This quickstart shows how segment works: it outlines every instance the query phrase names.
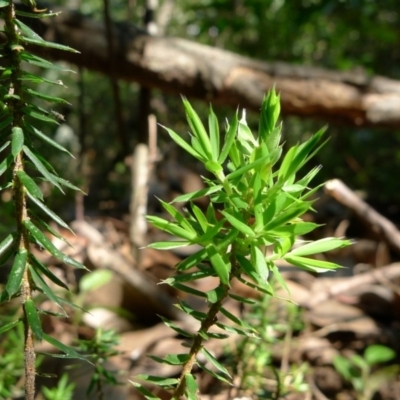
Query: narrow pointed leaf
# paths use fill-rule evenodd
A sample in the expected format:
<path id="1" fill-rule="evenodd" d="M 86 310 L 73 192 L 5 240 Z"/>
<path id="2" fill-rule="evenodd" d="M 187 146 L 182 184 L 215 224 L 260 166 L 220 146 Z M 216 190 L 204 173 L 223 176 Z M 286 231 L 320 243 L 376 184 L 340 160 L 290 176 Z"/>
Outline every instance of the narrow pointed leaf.
<path id="1" fill-rule="evenodd" d="M 37 40 L 25 37 L 21 37 L 21 40 L 24 42 L 35 45 L 48 48 L 52 48 L 63 51 L 66 51 L 79 54 L 80 52 L 68 46 L 62 45 L 57 43 L 45 41 L 43 40 Z"/>
<path id="2" fill-rule="evenodd" d="M 13 328 L 21 322 L 21 320 L 19 319 L 14 321 L 13 321 L 4 325 L 0 327 L 0 334 L 2 334 L 7 331 Z"/>
<path id="3" fill-rule="evenodd" d="M 259 167 L 265 163 L 269 158 L 269 156 L 266 156 L 254 161 L 254 162 L 247 164 L 231 173 L 226 176 L 226 179 L 231 180 L 236 179 L 234 178 L 240 177 L 247 172 L 253 169 L 255 169 Z"/>
<path id="4" fill-rule="evenodd" d="M 214 112 L 213 111 L 211 105 L 208 120 L 209 126 L 209 130 L 211 145 L 213 160 L 216 161 L 218 160 L 220 148 L 220 136 L 218 120 Z"/>
<path id="5" fill-rule="evenodd" d="M 147 389 L 142 385 L 138 383 L 133 381 L 129 381 L 145 398 L 147 400 L 161 400 L 160 398 L 156 396 Z"/>
<path id="6" fill-rule="evenodd" d="M 186 374 L 184 378 L 186 383 L 186 391 L 188 399 L 189 400 L 198 400 L 198 395 L 197 397 L 198 391 L 198 387 L 195 378 L 190 374 Z"/>
<path id="7" fill-rule="evenodd" d="M 200 160 L 204 160 L 204 158 L 195 150 L 183 139 L 176 133 L 172 130 L 168 128 L 161 125 L 167 131 L 170 136 L 177 144 L 194 157 Z"/>
<path id="8" fill-rule="evenodd" d="M 31 106 L 26 106 L 28 107 L 23 107 L 22 110 L 25 114 L 30 116 L 31 117 L 41 121 L 58 124 L 57 120 L 41 112 L 38 109 Z"/>
<path id="9" fill-rule="evenodd" d="M 17 253 L 14 260 L 8 279 L 6 286 L 6 290 L 10 297 L 12 296 L 20 289 L 22 281 L 27 264 L 28 252 L 24 249 L 20 249 Z"/>
<path id="10" fill-rule="evenodd" d="M 166 378 L 155 376 L 144 374 L 140 374 L 134 377 L 137 379 L 142 380 L 148 382 L 150 382 L 162 387 L 169 387 L 175 385 L 180 382 L 179 381 L 179 380 L 175 378 Z"/>
<path id="11" fill-rule="evenodd" d="M 227 369 L 220 363 L 218 361 L 206 348 L 202 347 L 201 351 L 208 361 L 216 368 L 229 378 L 232 378 Z"/>
<path id="12" fill-rule="evenodd" d="M 226 379 L 225 376 L 218 371 L 213 371 L 208 368 L 203 364 L 199 362 L 198 363 L 199 367 L 204 370 L 208 374 L 223 382 L 227 383 L 227 384 L 231 385 L 233 384 L 229 381 L 231 380 Z"/>
<path id="13" fill-rule="evenodd" d="M 235 115 L 226 133 L 223 146 L 220 154 L 218 160 L 219 163 L 222 164 L 224 163 L 227 157 L 234 142 L 237 133 L 238 125 L 238 115 L 237 110 L 235 114 Z"/>
<path id="14" fill-rule="evenodd" d="M 201 249 L 203 250 L 200 250 L 194 254 L 188 257 L 179 263 L 176 267 L 178 271 L 181 271 L 186 270 L 198 265 L 200 263 L 207 257 L 207 250 L 205 249 Z"/>
<path id="15" fill-rule="evenodd" d="M 65 263 L 79 269 L 87 269 L 84 265 L 66 255 L 54 246 L 54 244 L 29 220 L 24 220 L 23 223 L 35 240 L 51 254 Z"/>
<path id="16" fill-rule="evenodd" d="M 345 240 L 337 238 L 332 237 L 330 238 L 324 238 L 304 245 L 292 250 L 289 255 L 303 256 L 315 254 L 325 252 L 332 250 L 349 246 L 352 242 L 348 240 Z"/>
<path id="17" fill-rule="evenodd" d="M 166 211 L 178 222 L 180 226 L 188 231 L 190 231 L 194 233 L 196 233 L 192 226 L 188 221 L 176 208 L 160 199 L 158 199 L 161 204 Z"/>
<path id="18" fill-rule="evenodd" d="M 169 285 L 173 287 L 176 289 L 190 294 L 194 296 L 206 298 L 207 297 L 205 293 L 203 292 L 186 285 L 184 285 L 180 283 L 174 283 Z"/>
<path id="19" fill-rule="evenodd" d="M 255 234 L 251 227 L 247 225 L 233 216 L 227 212 L 223 210 L 221 213 L 232 226 L 237 229 L 244 234 L 254 238 Z"/>
<path id="20" fill-rule="evenodd" d="M 193 200 L 204 197 L 219 191 L 222 189 L 222 185 L 216 185 L 211 187 L 182 195 L 177 197 L 173 199 L 172 203 L 183 202 L 193 201 Z"/>
<path id="21" fill-rule="evenodd" d="M 36 258 L 34 255 L 30 254 L 29 257 L 30 262 L 34 268 L 42 274 L 46 275 L 52 282 L 61 287 L 67 290 L 69 290 L 68 286 L 63 282 L 56 276 L 43 264 L 38 260 Z"/>
<path id="22" fill-rule="evenodd" d="M 36 286 L 43 291 L 43 292 L 53 303 L 58 305 L 61 309 L 63 309 L 57 297 L 58 296 L 55 296 L 53 292 L 44 280 L 41 275 L 41 271 L 39 272 L 36 270 L 34 266 L 30 265 L 29 266 L 29 270 Z M 66 316 L 65 312 L 64 311 L 64 316 Z"/>
<path id="23" fill-rule="evenodd" d="M 50 96 L 44 94 L 36 91 L 29 88 L 26 88 L 25 91 L 31 95 L 37 98 L 53 103 L 64 104 L 69 105 L 71 104 L 67 101 L 63 99 L 58 97 Z"/>
<path id="24" fill-rule="evenodd" d="M 203 124 L 200 119 L 198 115 L 194 110 L 189 102 L 186 98 L 182 99 L 186 113 L 187 120 L 192 130 L 193 135 L 197 138 L 208 160 L 212 160 L 212 153 L 210 140 L 205 129 Z"/>
<path id="25" fill-rule="evenodd" d="M 215 271 L 219 277 L 222 283 L 229 285 L 229 278 L 231 267 L 230 263 L 229 262 L 225 262 L 223 258 L 218 252 L 214 245 L 208 245 L 206 249 L 209 259 Z"/>
<path id="26" fill-rule="evenodd" d="M 39 130 L 32 126 L 28 124 L 26 125 L 28 130 L 28 131 L 32 133 L 45 142 L 61 151 L 62 151 L 68 154 L 73 158 L 75 158 L 70 152 L 61 145 L 55 141 L 53 140 L 48 136 L 43 133 Z"/>
<path id="27" fill-rule="evenodd" d="M 284 258 L 286 261 L 303 269 L 308 270 L 319 273 L 337 269 L 342 267 L 337 264 L 331 262 L 313 259 L 297 256 L 292 256 L 286 255 Z"/>
<path id="28" fill-rule="evenodd" d="M 4 254 L 12 245 L 14 241 L 14 236 L 11 234 L 9 234 L 0 244 L 0 256 Z"/>
<path id="29" fill-rule="evenodd" d="M 27 299 L 24 304 L 24 309 L 27 317 L 28 323 L 32 330 L 36 339 L 40 341 L 41 340 L 42 340 L 43 333 L 41 321 L 38 312 L 34 303 L 32 299 Z"/>
<path id="30" fill-rule="evenodd" d="M 175 324 L 169 320 L 161 316 L 160 317 L 165 325 L 177 332 L 179 334 L 185 337 L 192 338 L 193 338 L 193 334 L 190 333 L 186 331 L 179 327 Z"/>
<path id="31" fill-rule="evenodd" d="M 14 158 L 15 157 L 21 152 L 21 151 L 24 144 L 24 135 L 23 130 L 19 127 L 14 127 L 12 130 L 11 148 L 11 152 Z"/>
<path id="32" fill-rule="evenodd" d="M 5 158 L 4 158 L 2 162 L 0 164 L 0 176 L 9 169 L 9 167 L 13 160 L 13 158 L 11 154 L 10 154 Z"/>
<path id="33" fill-rule="evenodd" d="M 28 147 L 24 145 L 23 148 L 24 152 L 26 155 L 32 162 L 40 173 L 51 183 L 62 191 L 62 188 L 54 178 L 53 176 L 39 159 Z"/>
<path id="34" fill-rule="evenodd" d="M 179 248 L 191 245 L 192 243 L 188 241 L 171 241 L 169 242 L 165 241 L 163 242 L 159 242 L 151 243 L 145 247 L 160 250 L 167 250 Z"/>
<path id="35" fill-rule="evenodd" d="M 31 201 L 34 203 L 44 212 L 58 224 L 71 232 L 73 232 L 71 228 L 58 216 L 50 209 L 43 203 L 40 200 L 35 197 L 28 191 L 27 194 Z"/>
<path id="36" fill-rule="evenodd" d="M 44 340 L 63 352 L 64 353 L 63 358 L 74 358 L 89 362 L 89 360 L 84 356 L 80 354 L 74 349 L 73 348 L 62 343 L 55 339 L 51 336 L 43 332 L 42 336 L 43 340 Z"/>
<path id="37" fill-rule="evenodd" d="M 50 173 L 51 177 L 57 182 L 62 185 L 71 189 L 74 190 L 78 191 L 84 194 L 85 194 L 80 188 L 72 184 L 68 181 L 52 173 Z M 64 192 L 60 189 L 63 194 Z"/>
<path id="38" fill-rule="evenodd" d="M 0 131 L 1 131 L 9 126 L 12 121 L 12 117 L 10 116 L 8 116 L 8 117 L 4 119 L 4 120 L 0 122 Z"/>
<path id="39" fill-rule="evenodd" d="M 17 175 L 19 179 L 23 185 L 31 195 L 38 199 L 43 200 L 43 196 L 42 192 L 31 177 L 27 175 L 25 171 L 21 170 L 17 172 Z"/>
<path id="40" fill-rule="evenodd" d="M 266 260 L 265 261 L 265 256 L 261 249 L 260 249 L 258 245 L 252 245 L 251 248 L 251 260 L 256 269 L 257 272 L 264 281 L 267 281 L 269 276 L 269 271 Z"/>
<path id="41" fill-rule="evenodd" d="M 197 234 L 191 230 L 189 231 L 181 227 L 176 224 L 159 217 L 155 216 L 147 216 L 146 219 L 154 226 L 159 229 L 167 232 L 171 234 L 191 242 L 195 242 L 197 238 Z"/>
<path id="42" fill-rule="evenodd" d="M 286 282 L 280 273 L 278 268 L 273 262 L 269 262 L 269 267 L 278 283 L 283 287 L 290 296 L 290 291 L 286 283 Z"/>

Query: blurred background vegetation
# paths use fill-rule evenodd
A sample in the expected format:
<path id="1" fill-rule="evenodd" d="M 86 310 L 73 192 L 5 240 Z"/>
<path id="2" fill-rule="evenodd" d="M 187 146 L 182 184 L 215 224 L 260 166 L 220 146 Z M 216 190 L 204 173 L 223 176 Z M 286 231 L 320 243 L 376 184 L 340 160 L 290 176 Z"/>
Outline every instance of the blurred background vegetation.
<path id="1" fill-rule="evenodd" d="M 160 0 L 155 14 L 169 3 L 172 8 L 165 27 L 165 35 L 180 37 L 221 48 L 264 61 L 283 61 L 295 64 L 341 70 L 363 71 L 371 76 L 381 75 L 400 80 L 400 10 L 396 0 L 259 0 Z M 111 84 L 106 76 L 72 66 L 78 73 L 60 75 L 58 71 L 46 72 L 51 79 L 62 79 L 68 88 L 50 87 L 52 94 L 67 98 L 73 106 L 54 110 L 66 116 L 66 123 L 52 130 L 43 126 L 44 131 L 70 148 L 79 159 L 80 167 L 74 162 L 56 155 L 55 165 L 72 181 L 87 188 L 90 195 L 85 201 L 85 213 L 89 215 L 102 213 L 120 215 L 128 211 L 130 188 L 130 172 L 127 159 L 138 140 L 142 115 L 139 106 L 140 85 L 119 81 L 122 108 L 123 126 L 131 148 L 121 145 L 115 117 Z M 347 126 L 329 123 L 330 140 L 316 160 L 324 167 L 319 177 L 321 181 L 333 178 L 342 178 L 351 188 L 365 192 L 366 199 L 392 220 L 400 220 L 398 176 L 400 165 L 400 131 L 391 129 Z M 155 114 L 159 123 L 182 133 L 187 131 L 179 97 L 152 90 L 151 112 Z M 111 16 L 114 22 L 125 21 L 143 28 L 146 6 L 145 0 L 111 0 Z M 327 122 L 287 116 L 284 122 L 286 142 L 290 144 L 314 132 Z M 103 0 L 53 0 L 52 5 L 74 9 L 96 20 L 103 21 Z M 52 199 L 53 205 L 66 220 L 74 218 L 74 198 L 56 197 Z M 177 156 L 165 133 L 160 130 L 159 145 L 165 159 Z M 7 219 L 9 214 L 10 194 L 3 191 L 1 217 Z M 195 100 L 194 105 L 200 115 L 206 115 L 207 104 Z M 232 116 L 233 111 L 229 107 L 215 107 L 218 115 Z"/>

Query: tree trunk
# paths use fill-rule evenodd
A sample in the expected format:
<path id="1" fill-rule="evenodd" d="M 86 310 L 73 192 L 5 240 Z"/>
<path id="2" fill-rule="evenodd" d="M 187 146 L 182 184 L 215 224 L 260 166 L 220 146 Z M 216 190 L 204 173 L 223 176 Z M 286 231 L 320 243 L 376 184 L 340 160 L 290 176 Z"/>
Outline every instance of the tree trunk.
<path id="1" fill-rule="evenodd" d="M 371 77 L 360 71 L 338 72 L 311 67 L 291 65 L 281 62 L 264 62 L 244 57 L 234 53 L 200 44 L 183 39 L 151 36 L 127 23 L 114 24 L 116 74 L 119 79 L 137 82 L 141 85 L 204 100 L 210 102 L 259 110 L 264 93 L 274 85 L 281 94 L 283 114 L 327 119 L 335 123 L 345 122 L 358 126 L 364 125 L 400 127 L 400 81 L 378 76 Z M 53 40 L 79 50 L 81 54 L 62 52 L 52 49 L 45 49 L 46 53 L 50 53 L 55 59 L 63 59 L 92 70 L 107 74 L 109 70 L 107 43 L 104 26 L 100 23 L 91 20 L 71 11 L 65 11 L 56 18 L 39 20 L 40 29 L 47 40 Z"/>

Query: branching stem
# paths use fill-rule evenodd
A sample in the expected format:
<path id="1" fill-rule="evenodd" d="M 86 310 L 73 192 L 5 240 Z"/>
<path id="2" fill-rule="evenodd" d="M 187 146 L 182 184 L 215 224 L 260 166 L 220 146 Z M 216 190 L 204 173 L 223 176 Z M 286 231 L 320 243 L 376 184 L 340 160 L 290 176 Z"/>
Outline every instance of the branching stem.
<path id="1" fill-rule="evenodd" d="M 222 293 L 218 301 L 211 305 L 206 317 L 202 322 L 199 330 L 195 337 L 189 353 L 189 358 L 183 366 L 183 367 L 178 386 L 176 387 L 172 397 L 172 399 L 178 400 L 184 395 L 186 388 L 186 381 L 185 376 L 190 373 L 196 361 L 196 356 L 201 350 L 204 338 L 201 335 L 201 333 L 207 333 L 211 326 L 215 324 L 217 320 L 217 315 L 221 308 L 223 302 L 227 295 L 229 290 L 229 286 L 222 283 L 218 286 Z"/>
<path id="2" fill-rule="evenodd" d="M 11 0 L 9 6 L 4 9 L 5 31 L 7 35 L 10 60 L 13 69 L 11 77 L 11 83 L 9 89 L 7 106 L 12 116 L 12 128 L 23 128 L 23 116 L 22 107 L 24 106 L 22 84 L 20 78 L 22 73 L 20 55 L 19 53 L 22 49 L 19 38 L 18 28 L 15 22 L 15 8 Z M 13 179 L 14 199 L 16 208 L 15 212 L 17 228 L 17 241 L 19 251 L 24 250 L 29 252 L 29 243 L 28 234 L 23 224 L 24 220 L 28 219 L 25 189 L 18 177 L 18 172 L 24 170 L 23 154 L 22 151 L 15 156 L 13 168 Z M 36 356 L 34 346 L 34 336 L 24 309 L 24 321 L 25 333 L 24 348 L 25 370 L 25 396 L 26 400 L 33 400 L 35 396 L 35 362 Z M 25 266 L 21 287 L 21 298 L 23 304 L 32 297 L 32 287 L 29 272 L 26 264 Z"/>

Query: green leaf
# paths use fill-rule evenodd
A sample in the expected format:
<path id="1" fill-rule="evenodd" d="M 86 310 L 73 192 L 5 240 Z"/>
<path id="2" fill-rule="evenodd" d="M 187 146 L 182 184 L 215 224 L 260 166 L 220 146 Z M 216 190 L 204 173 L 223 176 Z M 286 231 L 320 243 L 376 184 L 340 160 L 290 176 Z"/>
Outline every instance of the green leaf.
<path id="1" fill-rule="evenodd" d="M 206 298 L 207 297 L 205 293 L 203 292 L 188 286 L 184 285 L 180 283 L 172 283 L 174 284 L 169 285 L 177 289 L 195 296 Z"/>
<path id="2" fill-rule="evenodd" d="M 286 291 L 290 296 L 290 291 L 287 285 L 285 280 L 280 273 L 278 267 L 272 262 L 269 263 L 269 268 L 272 272 L 275 278 L 282 288 L 286 290 Z"/>
<path id="3" fill-rule="evenodd" d="M 299 256 L 303 256 L 325 252 L 336 249 L 346 247 L 353 243 L 349 240 L 345 240 L 337 238 L 332 237 L 328 238 L 325 238 L 312 242 L 306 244 L 300 247 L 294 249 L 288 254 L 291 255 Z"/>
<path id="4" fill-rule="evenodd" d="M 42 336 L 43 340 L 44 340 L 55 347 L 63 352 L 62 358 L 74 358 L 89 362 L 89 360 L 84 356 L 80 354 L 71 347 L 64 344 L 55 339 L 49 335 L 43 332 Z"/>
<path id="5" fill-rule="evenodd" d="M 24 144 L 24 135 L 23 130 L 19 127 L 12 128 L 11 152 L 14 158 L 20 153 Z"/>
<path id="6" fill-rule="evenodd" d="M 23 304 L 27 319 L 28 323 L 32 330 L 34 335 L 37 340 L 42 340 L 43 334 L 43 332 L 40 318 L 35 305 L 32 299 L 27 299 L 24 304 Z"/>
<path id="7" fill-rule="evenodd" d="M 12 296 L 20 289 L 26 267 L 27 263 L 28 254 L 27 250 L 23 249 L 19 249 L 15 257 L 8 279 L 6 286 L 6 290 L 10 297 Z"/>
<path id="8" fill-rule="evenodd" d="M 25 88 L 25 91 L 31 95 L 37 98 L 50 102 L 60 104 L 64 104 L 69 105 L 71 104 L 67 101 L 63 99 L 58 97 L 50 96 L 44 94 L 36 91 L 29 88 Z"/>
<path id="9" fill-rule="evenodd" d="M 165 378 L 157 376 L 154 376 L 146 374 L 140 374 L 134 377 L 137 379 L 142 380 L 148 382 L 150 382 L 162 387 L 170 387 L 179 383 L 179 380 L 175 378 Z"/>
<path id="10" fill-rule="evenodd" d="M 54 179 L 54 175 L 49 172 L 48 170 L 40 160 L 28 147 L 24 145 L 23 148 L 24 152 L 29 159 L 30 159 L 37 169 L 43 176 L 45 178 L 62 192 L 63 192 L 61 187 L 58 183 L 56 179 Z"/>
<path id="11" fill-rule="evenodd" d="M 13 321 L 4 325 L 0 327 L 0 334 L 2 334 L 7 331 L 13 328 L 21 322 L 21 319 L 17 319 L 19 320 Z"/>
<path id="12" fill-rule="evenodd" d="M 41 275 L 41 270 L 38 272 L 35 267 L 36 266 L 29 265 L 29 270 L 36 286 L 43 291 L 43 292 L 53 303 L 58 305 L 64 312 L 64 316 L 66 317 L 67 316 L 60 303 L 57 296 L 55 296 L 53 292 L 44 280 Z"/>
<path id="13" fill-rule="evenodd" d="M 186 241 L 166 241 L 162 242 L 158 242 L 152 243 L 145 247 L 160 250 L 167 250 L 179 248 L 191 245 L 193 243 Z"/>
<path id="14" fill-rule="evenodd" d="M 65 263 L 79 269 L 87 269 L 84 265 L 66 255 L 54 246 L 52 242 L 29 220 L 24 220 L 23 223 L 35 240 L 51 254 Z"/>
<path id="15" fill-rule="evenodd" d="M 9 126 L 13 119 L 12 116 L 8 116 L 8 117 L 4 119 L 4 120 L 0 122 L 0 131 L 1 131 L 7 127 Z"/>
<path id="16" fill-rule="evenodd" d="M 207 161 L 204 165 L 207 170 L 213 174 L 218 177 L 221 173 L 223 170 L 223 166 L 216 161 L 212 160 L 209 161 Z"/>
<path id="17" fill-rule="evenodd" d="M 26 124 L 26 126 L 27 130 L 35 135 L 40 139 L 57 149 L 62 151 L 68 154 L 73 158 L 75 158 L 70 152 L 58 143 L 50 138 L 46 135 L 34 127 L 29 124 Z"/>
<path id="18" fill-rule="evenodd" d="M 0 256 L 4 254 L 10 247 L 14 242 L 14 236 L 11 234 L 9 234 L 0 244 Z"/>
<path id="19" fill-rule="evenodd" d="M 294 220 L 305 213 L 308 209 L 309 210 L 312 204 L 311 202 L 304 202 L 289 208 L 281 213 L 264 227 L 265 231 L 275 230 L 280 227 Z"/>
<path id="20" fill-rule="evenodd" d="M 9 1 L 1 0 L 0 1 L 0 8 L 6 7 L 10 5 Z"/>
<path id="21" fill-rule="evenodd" d="M 172 203 L 183 202 L 193 201 L 193 200 L 204 197 L 219 191 L 222 189 L 222 185 L 216 185 L 211 187 L 203 189 L 193 192 L 182 195 L 177 197 L 173 199 Z"/>
<path id="22" fill-rule="evenodd" d="M 58 121 L 51 117 L 41 112 L 38 108 L 30 106 L 26 106 L 28 107 L 22 107 L 22 111 L 27 115 L 38 120 L 46 122 L 58 124 Z"/>
<path id="23" fill-rule="evenodd" d="M 227 369 L 220 363 L 216 360 L 216 359 L 206 348 L 202 347 L 201 351 L 202 353 L 210 364 L 211 364 L 229 378 L 232 378 Z"/>
<path id="24" fill-rule="evenodd" d="M 245 298 L 241 296 L 236 295 L 232 293 L 228 293 L 229 297 L 230 297 L 235 300 L 241 303 L 243 303 L 253 305 L 257 304 L 257 301 L 253 299 L 249 298 Z"/>
<path id="25" fill-rule="evenodd" d="M 211 143 L 203 124 L 200 119 L 197 113 L 196 113 L 187 99 L 183 97 L 182 99 L 183 103 L 186 113 L 187 120 L 194 136 L 197 138 L 208 160 L 212 160 L 212 154 Z"/>
<path id="26" fill-rule="evenodd" d="M 74 53 L 78 53 L 79 54 L 80 52 L 68 46 L 62 45 L 57 43 L 45 41 L 43 40 L 37 40 L 22 36 L 21 39 L 24 42 L 35 45 L 48 48 L 53 48 L 58 50 L 67 51 Z"/>
<path id="27" fill-rule="evenodd" d="M 69 226 L 58 216 L 43 203 L 38 199 L 35 197 L 28 191 L 27 194 L 31 201 L 34 203 L 44 212 L 58 224 L 71 232 L 73 232 Z"/>
<path id="28" fill-rule="evenodd" d="M 229 319 L 238 325 L 252 332 L 256 333 L 256 329 L 250 326 L 248 323 L 241 319 L 237 317 L 231 313 L 223 307 L 221 307 L 220 312 Z"/>
<path id="29" fill-rule="evenodd" d="M 206 248 L 207 253 L 210 261 L 215 271 L 219 277 L 222 283 L 229 286 L 229 282 L 231 266 L 230 262 L 225 262 L 223 258 L 218 251 L 214 245 L 210 244 Z"/>
<path id="30" fill-rule="evenodd" d="M 167 354 L 163 359 L 164 362 L 170 365 L 182 365 L 186 363 L 190 357 L 190 355 L 185 353 L 183 354 Z"/>
<path id="31" fill-rule="evenodd" d="M 218 120 L 210 104 L 210 110 L 208 119 L 210 139 L 212 152 L 213 160 L 216 161 L 218 160 L 220 148 L 220 138 L 219 125 Z"/>
<path id="32" fill-rule="evenodd" d="M 207 257 L 207 251 L 206 249 L 202 249 L 197 252 L 196 253 L 191 255 L 179 263 L 176 267 L 178 271 L 181 271 L 186 270 L 198 265 L 202 261 Z"/>
<path id="33" fill-rule="evenodd" d="M 58 80 L 54 81 L 41 76 L 30 73 L 23 71 L 21 75 L 18 79 L 22 81 L 27 81 L 35 83 L 47 83 L 60 86 L 65 86 L 61 80 Z"/>
<path id="34" fill-rule="evenodd" d="M 162 281 L 163 283 L 168 284 L 172 286 L 176 283 L 192 282 L 196 280 L 203 279 L 207 277 L 211 276 L 212 273 L 208 270 L 203 270 L 205 271 L 196 271 L 189 273 L 185 273 L 173 276 Z"/>
<path id="35" fill-rule="evenodd" d="M 21 60 L 28 62 L 30 64 L 38 66 L 42 68 L 48 69 L 52 69 L 61 71 L 66 72 L 74 72 L 71 70 L 69 70 L 54 64 L 45 59 L 42 58 L 34 55 L 25 51 L 20 51 L 20 56 Z"/>
<path id="36" fill-rule="evenodd" d="M 273 229 L 274 230 L 268 230 L 268 233 L 273 236 L 279 236 L 277 237 L 288 236 L 297 236 L 306 234 L 312 231 L 321 225 L 309 222 L 305 222 L 301 221 L 302 222 L 291 223 L 293 224 L 281 226 Z"/>
<path id="37" fill-rule="evenodd" d="M 34 255 L 30 254 L 29 256 L 29 260 L 31 264 L 35 267 L 35 269 L 40 271 L 40 274 L 43 274 L 47 276 L 52 282 L 61 287 L 67 290 L 69 290 L 68 286 L 63 282 L 56 276 L 44 265 L 38 260 L 36 258 Z"/>
<path id="38" fill-rule="evenodd" d="M 334 270 L 342 267 L 337 264 L 331 262 L 313 259 L 297 256 L 293 256 L 288 254 L 283 257 L 286 261 L 303 269 L 309 270 L 315 272 L 326 272 L 330 270 Z"/>
<path id="39" fill-rule="evenodd" d="M 364 353 L 364 357 L 367 363 L 371 366 L 378 364 L 383 363 L 390 361 L 396 357 L 396 352 L 392 349 L 388 347 L 383 345 L 375 344 L 376 345 L 371 345 L 367 347 Z"/>
<path id="40" fill-rule="evenodd" d="M 251 261 L 255 268 L 259 276 L 265 281 L 267 281 L 269 276 L 269 271 L 266 260 L 265 261 L 265 256 L 261 249 L 260 249 L 258 245 L 251 245 Z"/>
<path id="41" fill-rule="evenodd" d="M 154 226 L 159 229 L 182 238 L 192 243 L 196 242 L 197 234 L 191 230 L 190 231 L 181 227 L 176 224 L 159 217 L 155 216 L 147 216 L 146 219 Z"/>
<path id="42" fill-rule="evenodd" d="M 207 314 L 203 312 L 193 310 L 187 303 L 181 300 L 180 301 L 178 305 L 176 305 L 176 307 L 199 321 L 203 321 L 207 316 Z"/>
<path id="43" fill-rule="evenodd" d="M 175 324 L 169 320 L 161 316 L 159 316 L 167 327 L 171 328 L 179 334 L 185 337 L 192 338 L 193 338 L 193 334 L 190 333 L 180 328 Z"/>
<path id="44" fill-rule="evenodd" d="M 226 179 L 231 180 L 236 179 L 234 178 L 240 177 L 250 170 L 255 169 L 267 162 L 270 156 L 266 156 L 254 161 L 254 162 L 247 164 L 231 173 L 226 176 Z"/>
<path id="45" fill-rule="evenodd" d="M 43 200 L 43 196 L 42 192 L 31 177 L 28 176 L 25 171 L 21 170 L 20 170 L 16 172 L 19 179 L 23 185 L 31 195 L 38 199 Z"/>
<path id="46" fill-rule="evenodd" d="M 227 211 L 222 210 L 221 213 L 232 226 L 237 229 L 244 234 L 251 237 L 254 237 L 255 235 L 254 231 L 246 224 L 227 212 Z"/>
<path id="47" fill-rule="evenodd" d="M 61 12 L 54 12 L 50 11 L 49 13 L 32 13 L 19 10 L 16 10 L 16 15 L 17 15 L 29 18 L 40 18 L 38 19 L 52 17 L 59 15 Z"/>
<path id="48" fill-rule="evenodd" d="M 192 155 L 194 157 L 202 161 L 204 158 L 195 150 L 183 139 L 176 133 L 172 130 L 166 127 L 161 125 L 167 131 L 170 136 L 174 141 L 176 143 L 181 147 L 188 153 Z"/>
<path id="49" fill-rule="evenodd" d="M 226 383 L 230 385 L 232 385 L 233 384 L 229 381 L 231 380 L 226 379 L 224 375 L 223 375 L 218 371 L 213 371 L 208 368 L 203 364 L 199 362 L 197 362 L 197 363 L 201 369 L 202 369 L 208 374 L 221 381 Z"/>
<path id="50" fill-rule="evenodd" d="M 197 395 L 198 391 L 198 387 L 195 378 L 190 374 L 185 374 L 185 377 L 184 377 L 186 384 L 186 392 L 188 399 L 189 400 L 198 400 L 198 396 Z"/>
<path id="51" fill-rule="evenodd" d="M 50 173 L 50 174 L 54 180 L 58 182 L 60 184 L 73 190 L 75 190 L 85 194 L 80 188 L 72 184 L 68 181 L 52 173 Z M 60 189 L 62 193 L 64 192 Z"/>
<path id="52" fill-rule="evenodd" d="M 161 399 L 153 394 L 147 389 L 140 384 L 133 381 L 129 381 L 145 398 L 147 400 L 161 400 Z"/>
<path id="53" fill-rule="evenodd" d="M 192 226 L 185 217 L 181 214 L 179 212 L 176 208 L 160 199 L 158 199 L 161 204 L 166 211 L 179 223 L 181 227 L 191 232 L 196 233 L 196 232 Z"/>
<path id="54" fill-rule="evenodd" d="M 235 139 L 237 133 L 238 125 L 238 112 L 236 111 L 235 115 L 230 125 L 229 126 L 225 135 L 223 147 L 218 159 L 218 162 L 222 165 L 225 161 L 230 151 Z"/>
<path id="55" fill-rule="evenodd" d="M 111 281 L 113 275 L 111 271 L 102 269 L 101 270 L 97 270 L 83 276 L 79 283 L 79 287 L 82 292 L 87 292 L 95 290 L 103 286 Z"/>
<path id="56" fill-rule="evenodd" d="M 10 154 L 5 158 L 4 158 L 2 162 L 0 164 L 0 176 L 9 169 L 10 164 L 13 162 L 13 158 L 11 154 Z"/>

